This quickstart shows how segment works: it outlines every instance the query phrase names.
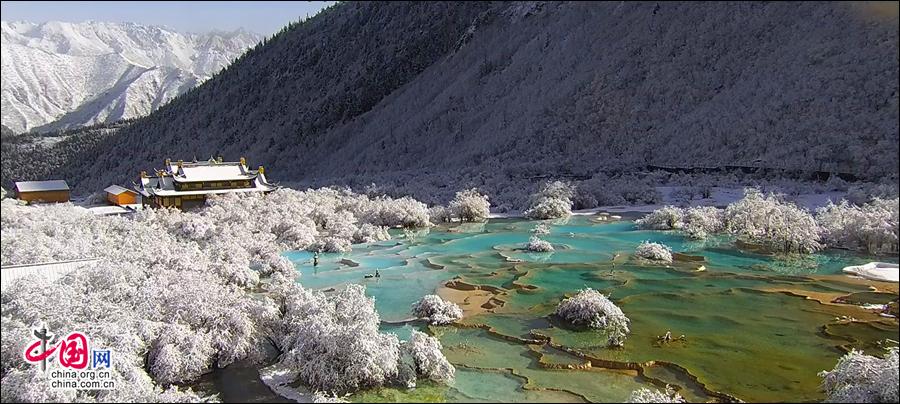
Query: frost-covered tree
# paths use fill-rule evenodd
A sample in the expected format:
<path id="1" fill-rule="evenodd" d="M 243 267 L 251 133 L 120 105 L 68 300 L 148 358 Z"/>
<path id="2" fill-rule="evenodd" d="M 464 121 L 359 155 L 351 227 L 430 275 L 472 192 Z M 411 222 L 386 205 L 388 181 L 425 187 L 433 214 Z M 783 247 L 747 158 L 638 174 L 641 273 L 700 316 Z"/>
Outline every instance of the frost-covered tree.
<path id="1" fill-rule="evenodd" d="M 728 231 L 735 235 L 745 237 L 751 241 L 765 243 L 777 251 L 788 252 L 808 253 L 817 251 L 823 247 L 818 241 L 820 229 L 808 210 L 795 204 L 786 202 L 778 195 L 769 193 L 765 195 L 757 189 L 749 188 L 745 190 L 744 198 L 727 206 L 725 210 L 725 220 Z"/>
<path id="2" fill-rule="evenodd" d="M 429 218 L 427 205 L 408 197 L 393 199 L 386 197 L 378 197 L 372 201 L 361 211 L 360 223 L 368 223 L 379 226 L 392 227 L 427 227 L 431 225 Z"/>
<path id="3" fill-rule="evenodd" d="M 548 182 L 538 193 L 532 195 L 527 208 L 523 211 L 524 216 L 530 219 L 552 219 L 559 218 L 571 215 L 572 201 L 574 194 L 574 187 L 561 181 Z"/>
<path id="4" fill-rule="evenodd" d="M 673 390 L 669 390 L 667 385 L 667 391 L 665 392 L 643 388 L 633 391 L 630 397 L 626 401 L 626 403 L 686 403 L 685 399 Z"/>
<path id="5" fill-rule="evenodd" d="M 463 317 L 463 312 L 457 304 L 444 300 L 437 295 L 426 295 L 419 300 L 412 304 L 412 314 L 420 318 L 428 318 L 431 325 L 440 325 L 449 324 Z"/>
<path id="6" fill-rule="evenodd" d="M 428 213 L 429 219 L 432 223 L 448 223 L 452 221 L 453 213 L 451 209 L 447 207 L 438 205 L 440 206 L 435 206 L 428 209 Z"/>
<path id="7" fill-rule="evenodd" d="M 893 347 L 882 358 L 866 355 L 862 352 L 853 350 L 840 358 L 834 369 L 830 371 L 823 371 L 819 375 L 823 380 L 820 390 L 828 395 L 826 402 L 843 403 L 895 403 L 899 401 L 898 392 L 898 348 Z"/>
<path id="8" fill-rule="evenodd" d="M 552 244 L 536 236 L 532 236 L 526 244 L 525 242 L 524 249 L 525 251 L 534 252 L 551 252 L 555 250 Z"/>
<path id="9" fill-rule="evenodd" d="M 547 224 L 543 223 L 538 223 L 531 231 L 532 233 L 539 234 L 549 234 L 551 231 L 550 227 Z"/>
<path id="10" fill-rule="evenodd" d="M 455 375 L 455 369 L 447 360 L 441 351 L 442 347 L 438 339 L 416 330 L 412 330 L 409 340 L 401 343 L 401 347 L 402 355 L 411 357 L 415 373 L 426 379 L 441 383 L 449 383 L 453 382 Z"/>
<path id="11" fill-rule="evenodd" d="M 455 198 L 450 202 L 449 207 L 453 215 L 460 218 L 461 221 L 483 221 L 487 219 L 490 212 L 490 205 L 488 196 L 479 193 L 477 189 L 473 188 L 457 192 Z"/>
<path id="12" fill-rule="evenodd" d="M 343 394 L 361 389 L 392 385 L 410 386 L 415 384 L 417 374 L 436 381 L 446 382 L 452 379 L 452 368 L 440 352 L 438 341 L 418 336 L 414 342 L 401 344 L 396 334 L 379 334 L 380 319 L 374 305 L 374 298 L 366 297 L 364 286 L 350 285 L 337 293 L 327 296 L 323 292 L 307 290 L 294 283 L 279 292 L 280 310 L 283 314 L 283 320 L 277 332 L 276 342 L 281 352 L 280 365 L 291 370 L 296 380 L 311 390 Z M 407 372 L 406 363 L 414 364 L 413 373 Z"/>
<path id="13" fill-rule="evenodd" d="M 683 231 L 689 238 L 702 240 L 707 238 L 710 235 L 723 232 L 725 229 L 725 223 L 724 210 L 711 206 L 705 206 L 701 207 L 692 207 L 685 210 L 684 219 Z"/>
<path id="14" fill-rule="evenodd" d="M 656 230 L 673 230 L 683 228 L 684 217 L 685 213 L 683 209 L 673 206 L 666 206 L 656 210 L 640 219 L 634 221 L 635 225 L 638 229 Z"/>
<path id="15" fill-rule="evenodd" d="M 605 331 L 607 335 L 607 339 L 610 346 L 618 347 L 623 346 L 627 335 L 630 331 L 629 326 L 630 321 L 624 314 L 621 309 L 600 292 L 587 287 L 579 292 L 574 296 L 563 300 L 556 308 L 556 315 L 570 323 L 584 326 Z"/>
<path id="16" fill-rule="evenodd" d="M 323 293 L 302 288 L 298 285 L 292 285 L 282 296 L 281 310 L 284 314 L 278 345 L 283 354 L 280 360 L 282 364 L 296 371 L 298 380 L 309 389 L 340 393 L 352 392 L 364 388 L 389 385 L 398 375 L 398 365 L 400 360 L 399 341 L 395 334 L 379 334 L 380 319 L 374 307 L 374 299 L 365 296 L 363 286 L 351 285 L 327 298 Z"/>
<path id="17" fill-rule="evenodd" d="M 822 230 L 822 241 L 830 246 L 867 250 L 873 253 L 890 252 L 898 252 L 898 227 L 898 216 L 900 216 L 900 198 L 886 200 L 876 197 L 871 202 L 858 206 L 850 204 L 845 200 L 836 205 L 829 201 L 828 205 L 817 209 L 815 218 Z"/>
<path id="18" fill-rule="evenodd" d="M 354 243 L 369 243 L 390 240 L 391 238 L 386 227 L 377 226 L 367 223 L 365 223 L 358 228 L 354 234 L 352 239 Z"/>
<path id="19" fill-rule="evenodd" d="M 674 260 L 671 253 L 672 249 L 664 244 L 646 241 L 643 241 L 636 249 L 636 255 L 642 258 L 670 263 Z"/>

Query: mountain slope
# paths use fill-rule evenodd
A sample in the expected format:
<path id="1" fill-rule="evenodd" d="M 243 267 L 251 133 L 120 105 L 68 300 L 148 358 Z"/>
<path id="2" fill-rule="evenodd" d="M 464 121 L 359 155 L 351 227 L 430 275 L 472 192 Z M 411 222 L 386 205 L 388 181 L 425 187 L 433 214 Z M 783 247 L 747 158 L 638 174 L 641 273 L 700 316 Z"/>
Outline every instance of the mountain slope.
<path id="1" fill-rule="evenodd" d="M 871 178 L 898 172 L 898 34 L 896 20 L 873 19 L 842 3 L 646 3 L 624 2 L 409 3 L 357 2 L 340 4 L 304 23 L 295 25 L 234 63 L 223 73 L 151 114 L 87 146 L 61 143 L 58 150 L 80 150 L 54 169 L 36 170 L 33 175 L 62 177 L 87 190 L 100 189 L 112 182 L 126 182 L 168 157 L 247 156 L 252 165 L 265 165 L 276 180 L 362 183 L 373 178 L 431 182 L 444 185 L 469 177 L 515 178 L 540 174 L 591 174 L 612 168 L 631 169 L 648 164 L 703 165 L 759 163 L 771 167 L 853 172 Z"/>
<path id="2" fill-rule="evenodd" d="M 0 25 L 2 33 L 2 123 L 17 133 L 34 129 L 45 131 L 138 117 L 147 114 L 176 95 L 207 79 L 251 46 L 259 42 L 260 36 L 241 30 L 231 33 L 215 32 L 207 34 L 181 34 L 167 28 L 128 23 L 110 23 L 88 22 L 79 24 L 56 22 L 40 24 L 3 21 Z"/>

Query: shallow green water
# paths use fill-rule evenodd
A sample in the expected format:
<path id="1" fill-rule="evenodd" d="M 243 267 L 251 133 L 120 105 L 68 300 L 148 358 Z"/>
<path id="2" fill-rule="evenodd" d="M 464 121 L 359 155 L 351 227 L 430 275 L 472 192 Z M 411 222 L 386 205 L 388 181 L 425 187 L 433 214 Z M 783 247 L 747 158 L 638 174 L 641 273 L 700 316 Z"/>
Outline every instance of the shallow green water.
<path id="1" fill-rule="evenodd" d="M 555 246 L 554 253 L 529 253 L 521 250 L 536 222 L 512 219 L 492 220 L 487 223 L 443 226 L 406 235 L 392 230 L 393 241 L 354 246 L 354 252 L 343 254 L 321 254 L 319 267 L 313 267 L 308 252 L 288 252 L 283 254 L 297 264 L 300 284 L 325 291 L 352 283 L 365 284 L 384 322 L 399 322 L 411 318 L 410 304 L 457 276 L 466 283 L 500 288 L 494 297 L 504 304 L 490 311 L 463 319 L 459 326 L 429 327 L 421 323 L 384 323 L 381 332 L 393 332 L 405 340 L 412 329 L 427 331 L 441 340 L 445 354 L 458 371 L 454 386 L 441 386 L 425 383 L 413 390 L 389 389 L 356 393 L 352 401 L 465 402 L 624 401 L 635 388 L 656 388 L 651 382 L 675 384 L 690 401 L 710 400 L 708 393 L 723 393 L 748 401 L 815 401 L 824 398 L 817 390 L 819 371 L 832 368 L 844 350 L 853 347 L 880 354 L 877 341 L 898 336 L 897 320 L 877 317 L 853 305 L 828 305 L 803 297 L 806 293 L 829 297 L 847 296 L 852 303 L 882 303 L 897 295 L 869 293 L 868 286 L 850 283 L 840 272 L 844 266 L 862 264 L 874 260 L 897 262 L 897 258 L 874 257 L 833 250 L 800 258 L 771 257 L 737 249 L 729 237 L 698 243 L 673 232 L 636 231 L 630 222 L 593 223 L 590 217 L 581 216 L 548 223 L 552 233 L 540 236 Z M 560 300 L 586 286 L 608 293 L 632 321 L 630 334 L 623 349 L 608 349 L 602 332 L 570 330 L 551 315 Z M 704 262 L 678 262 L 666 265 L 642 261 L 631 254 L 643 239 L 667 244 L 675 251 L 706 258 Z M 553 343 L 575 350 L 582 358 L 544 344 L 528 344 L 536 338 L 548 338 Z M 547 366 L 582 364 L 593 358 L 593 367 L 580 370 L 550 370 Z M 662 344 L 656 338 L 670 330 L 676 336 L 684 334 L 686 340 Z M 845 314 L 867 322 L 838 324 L 833 319 Z M 611 369 L 607 367 L 638 367 L 643 371 Z M 381 278 L 363 278 L 378 269 Z"/>

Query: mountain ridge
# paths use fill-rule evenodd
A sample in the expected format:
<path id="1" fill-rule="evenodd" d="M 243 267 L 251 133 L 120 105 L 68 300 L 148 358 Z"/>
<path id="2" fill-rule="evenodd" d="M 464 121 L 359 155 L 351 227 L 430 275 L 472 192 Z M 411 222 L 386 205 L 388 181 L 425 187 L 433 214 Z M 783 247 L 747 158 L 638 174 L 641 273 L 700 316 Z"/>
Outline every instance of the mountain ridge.
<path id="1" fill-rule="evenodd" d="M 245 30 L 196 34 L 181 34 L 167 27 L 132 23 L 113 23 L 92 21 L 77 23 L 53 21 L 37 24 L 24 21 L 2 21 L 3 71 L 2 101 L 3 105 L 3 124 L 16 132 L 63 129 L 142 116 L 154 110 L 161 102 L 150 102 L 159 98 L 163 104 L 184 90 L 184 86 L 193 86 L 204 81 L 246 50 L 260 41 L 263 37 Z M 137 75 L 148 75 L 140 79 L 122 76 L 136 68 L 146 69 Z M 122 86 L 123 82 L 133 82 L 132 86 Z M 87 103 L 95 106 L 90 110 L 86 110 Z M 98 102 L 105 96 L 107 103 Z M 118 87 L 113 96 L 108 94 Z"/>
<path id="2" fill-rule="evenodd" d="M 167 157 L 221 155 L 247 157 L 252 164 L 266 166 L 273 179 L 289 182 L 365 182 L 371 180 L 449 184 L 477 178 L 476 185 L 535 175 L 592 175 L 605 170 L 627 170 L 648 165 L 721 165 L 757 162 L 766 166 L 818 171 L 850 172 L 871 179 L 898 173 L 897 24 L 861 19 L 851 5 L 828 3 L 696 3 L 560 2 L 404 3 L 360 2 L 335 5 L 307 21 L 291 25 L 263 45 L 250 51 L 213 79 L 179 97 L 155 113 L 113 131 L 90 145 L 59 144 L 81 150 L 55 167 L 36 171 L 36 176 L 65 178 L 89 190 L 126 180 Z M 127 144 L 134 150 L 118 151 L 120 144 Z"/>

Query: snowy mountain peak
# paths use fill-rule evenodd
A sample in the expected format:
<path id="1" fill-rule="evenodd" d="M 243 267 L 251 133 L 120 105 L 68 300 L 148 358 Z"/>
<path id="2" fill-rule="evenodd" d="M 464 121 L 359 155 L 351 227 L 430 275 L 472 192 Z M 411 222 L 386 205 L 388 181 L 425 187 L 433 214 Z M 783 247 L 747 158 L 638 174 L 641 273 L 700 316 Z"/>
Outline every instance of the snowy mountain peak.
<path id="1" fill-rule="evenodd" d="M 2 47 L 2 123 L 16 132 L 25 132 L 39 127 L 43 130 L 58 129 L 112 121 L 145 115 L 179 94 L 204 81 L 223 68 L 247 49 L 260 41 L 263 37 L 240 28 L 231 32 L 217 30 L 200 34 L 182 34 L 168 27 L 147 25 L 132 22 L 114 23 L 91 21 L 76 23 L 54 21 L 38 24 L 25 21 L 1 21 L 0 26 L 0 40 Z"/>

